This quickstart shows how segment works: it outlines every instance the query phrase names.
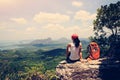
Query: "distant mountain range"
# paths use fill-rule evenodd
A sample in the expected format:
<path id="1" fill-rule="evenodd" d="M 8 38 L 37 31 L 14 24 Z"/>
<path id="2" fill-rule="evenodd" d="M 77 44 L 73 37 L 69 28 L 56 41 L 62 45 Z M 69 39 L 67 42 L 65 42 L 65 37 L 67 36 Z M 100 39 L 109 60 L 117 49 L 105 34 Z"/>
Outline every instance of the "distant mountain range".
<path id="1" fill-rule="evenodd" d="M 52 40 L 52 38 L 48 38 L 46 39 L 37 39 L 30 42 L 29 44 L 62 44 L 71 42 L 72 41 L 66 38 L 61 38 L 57 40 Z M 81 41 L 87 41 L 88 43 L 89 40 L 85 38 L 80 38 Z"/>
<path id="2" fill-rule="evenodd" d="M 5 43 L 1 42 L 0 45 L 0 50 L 7 49 L 12 49 L 21 48 L 25 47 L 23 48 L 29 47 L 33 47 L 48 48 L 61 48 L 66 47 L 67 43 L 71 42 L 72 41 L 68 39 L 63 37 L 64 38 L 56 39 L 58 40 L 54 40 L 51 38 L 42 39 L 30 40 L 24 40 L 18 41 L 14 42 L 16 41 L 10 42 L 3 42 Z M 83 45 L 87 45 L 89 41 L 88 39 L 84 38 L 80 38 L 81 41 Z"/>
<path id="3" fill-rule="evenodd" d="M 54 41 L 50 38 L 46 38 L 48 39 L 38 39 L 34 40 L 31 42 L 29 43 L 32 44 L 48 44 Z"/>

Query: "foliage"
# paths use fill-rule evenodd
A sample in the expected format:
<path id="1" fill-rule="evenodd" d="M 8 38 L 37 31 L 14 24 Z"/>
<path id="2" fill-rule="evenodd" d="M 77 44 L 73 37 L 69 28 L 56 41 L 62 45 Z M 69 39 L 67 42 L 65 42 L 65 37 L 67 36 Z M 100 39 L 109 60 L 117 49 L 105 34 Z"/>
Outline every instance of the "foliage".
<path id="1" fill-rule="evenodd" d="M 59 44 L 55 45 L 50 44 L 52 45 L 47 45 L 36 47 L 32 47 L 28 46 L 30 47 L 25 46 L 24 48 L 15 49 L 7 50 L 0 50 L 0 80 L 30 80 L 34 79 L 33 80 L 37 79 L 38 80 L 58 80 L 58 79 L 55 73 L 55 69 L 57 65 L 58 65 L 60 61 L 65 60 L 65 51 L 66 53 L 65 46 L 67 44 L 57 45 Z M 83 57 L 85 57 L 86 56 L 85 51 L 85 49 L 88 43 L 88 41 L 82 41 L 83 46 L 84 50 L 83 53 Z M 62 46 L 62 48 L 57 48 L 61 46 Z"/>
<path id="2" fill-rule="evenodd" d="M 97 16 L 96 21 L 95 19 L 93 23 L 94 25 L 95 36 L 94 38 L 90 38 L 96 41 L 101 46 L 101 50 L 106 50 L 101 52 L 106 52 L 111 54 L 111 52 L 113 56 L 113 54 L 116 55 L 118 53 L 120 53 L 118 49 L 120 49 L 119 42 L 120 44 L 120 1 L 116 2 L 118 3 L 113 4 L 111 3 L 110 5 L 100 6 L 102 7 L 98 9 L 97 12 Z M 110 52 L 107 52 L 108 51 Z"/>
<path id="3" fill-rule="evenodd" d="M 64 54 L 65 50 L 66 49 L 57 49 L 46 51 L 40 49 L 35 51 L 29 51 L 28 49 L 24 50 L 26 49 L 15 49 L 17 50 L 13 49 L 15 50 L 8 50 L 2 51 L 1 49 L 0 54 L 0 79 L 3 80 L 7 79 L 14 80 L 25 80 L 37 77 L 37 78 L 41 78 L 47 80 L 50 78 L 51 79 L 56 78 L 55 73 L 55 68 L 60 61 L 65 59 L 65 52 Z"/>

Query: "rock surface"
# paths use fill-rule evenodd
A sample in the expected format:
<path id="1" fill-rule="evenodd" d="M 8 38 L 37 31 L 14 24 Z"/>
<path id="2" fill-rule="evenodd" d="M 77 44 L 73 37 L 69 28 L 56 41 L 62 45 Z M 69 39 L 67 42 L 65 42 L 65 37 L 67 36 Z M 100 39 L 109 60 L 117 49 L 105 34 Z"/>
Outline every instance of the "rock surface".
<path id="1" fill-rule="evenodd" d="M 56 70 L 56 74 L 60 79 L 61 80 L 120 80 L 120 68 L 119 70 L 120 65 L 120 61 L 115 61 L 111 59 L 112 60 L 108 60 L 105 58 L 102 58 L 102 59 L 86 62 L 79 62 L 71 63 L 67 63 L 64 61 L 62 61 L 57 65 Z"/>

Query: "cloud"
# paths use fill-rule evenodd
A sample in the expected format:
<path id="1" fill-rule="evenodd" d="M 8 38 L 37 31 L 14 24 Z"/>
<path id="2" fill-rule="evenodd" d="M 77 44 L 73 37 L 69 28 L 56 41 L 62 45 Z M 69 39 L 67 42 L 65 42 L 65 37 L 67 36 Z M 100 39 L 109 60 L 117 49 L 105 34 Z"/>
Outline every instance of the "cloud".
<path id="1" fill-rule="evenodd" d="M 94 20 L 96 16 L 95 12 L 94 14 L 93 14 L 89 12 L 83 10 L 79 10 L 81 11 L 76 12 L 74 18 L 76 20 L 86 21 L 90 20 Z"/>
<path id="2" fill-rule="evenodd" d="M 38 23 L 61 23 L 66 22 L 70 20 L 70 17 L 69 16 L 57 13 L 52 13 L 40 12 L 40 13 L 35 15 L 33 19 L 35 21 Z"/>
<path id="3" fill-rule="evenodd" d="M 76 7 L 80 7 L 84 4 L 83 3 L 78 1 L 74 1 L 73 0 L 72 5 Z"/>
<path id="4" fill-rule="evenodd" d="M 17 23 L 22 24 L 26 24 L 27 22 L 27 20 L 23 18 L 13 18 L 9 19 Z"/>
<path id="5" fill-rule="evenodd" d="M 14 5 L 18 2 L 15 0 L 0 0 L 0 6 L 1 6 L 11 5 L 9 6 Z"/>
<path id="6" fill-rule="evenodd" d="M 29 27 L 25 30 L 30 33 L 31 33 L 37 30 L 37 28 L 35 27 Z"/>
<path id="7" fill-rule="evenodd" d="M 93 31 L 92 32 L 92 27 L 89 27 L 85 28 L 75 25 L 77 26 L 71 26 L 67 27 L 57 24 L 49 24 L 45 26 L 43 26 L 40 30 L 42 31 L 39 31 L 39 34 L 44 34 L 44 36 L 40 36 L 43 38 L 50 37 L 54 39 L 59 39 L 57 38 L 65 37 L 70 39 L 70 36 L 74 33 L 78 34 L 80 37 L 81 38 L 87 38 L 92 35 Z M 46 32 L 48 33 L 45 33 Z"/>
<path id="8" fill-rule="evenodd" d="M 70 39 L 71 39 L 71 35 L 75 33 L 79 35 L 80 38 L 87 38 L 92 35 L 93 35 L 92 31 L 92 27 L 90 27 L 84 28 L 76 25 L 72 26 L 67 27 L 69 26 L 65 26 L 58 24 L 47 24 L 45 25 L 40 27 L 38 26 L 34 27 L 33 25 L 33 27 L 29 27 L 22 31 L 16 31 L 18 32 L 14 35 L 19 35 L 23 40 L 23 38 L 38 39 L 44 39 L 50 37 L 55 40 L 56 39 L 58 39 L 64 37 Z"/>
<path id="9" fill-rule="evenodd" d="M 92 28 L 93 27 L 89 27 L 83 26 L 82 27 L 77 25 L 71 26 L 66 26 L 58 24 L 45 24 L 47 25 L 39 26 L 36 25 L 28 27 L 24 27 L 24 29 L 20 30 L 21 29 L 11 28 L 6 28 L 1 30 L 1 32 L 0 36 L 4 37 L 2 38 L 4 39 L 11 40 L 9 39 L 14 40 L 18 39 L 16 40 L 27 39 L 44 39 L 50 37 L 53 39 L 58 39 L 64 37 L 70 39 L 71 39 L 71 35 L 74 33 L 78 34 L 80 38 L 87 38 L 92 35 L 93 35 Z M 84 28 L 85 27 L 87 28 Z"/>

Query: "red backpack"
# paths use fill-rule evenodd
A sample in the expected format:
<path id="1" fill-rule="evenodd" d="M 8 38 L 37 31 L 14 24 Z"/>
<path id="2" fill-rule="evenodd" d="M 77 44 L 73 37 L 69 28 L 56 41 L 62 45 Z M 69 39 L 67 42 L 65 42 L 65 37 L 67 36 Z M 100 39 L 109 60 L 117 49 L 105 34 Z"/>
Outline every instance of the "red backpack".
<path id="1" fill-rule="evenodd" d="M 95 42 L 91 42 L 89 45 L 89 58 L 93 60 L 95 60 L 99 58 L 100 56 L 100 49 L 97 43 Z"/>

